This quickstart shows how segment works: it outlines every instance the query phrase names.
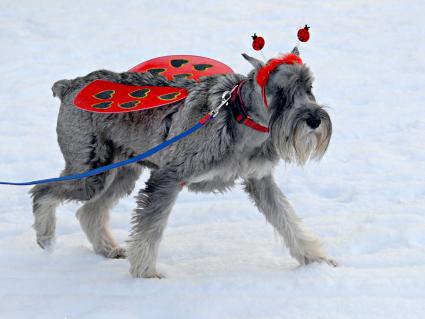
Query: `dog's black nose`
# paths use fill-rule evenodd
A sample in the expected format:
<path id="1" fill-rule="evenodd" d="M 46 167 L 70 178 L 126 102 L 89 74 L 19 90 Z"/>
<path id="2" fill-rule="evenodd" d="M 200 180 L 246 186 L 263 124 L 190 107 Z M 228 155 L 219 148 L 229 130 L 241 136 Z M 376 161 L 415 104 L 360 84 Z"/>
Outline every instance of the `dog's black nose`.
<path id="1" fill-rule="evenodd" d="M 309 117 L 306 121 L 307 124 L 310 128 L 315 129 L 321 124 L 321 122 L 320 118 L 314 116 L 310 116 L 312 117 Z"/>

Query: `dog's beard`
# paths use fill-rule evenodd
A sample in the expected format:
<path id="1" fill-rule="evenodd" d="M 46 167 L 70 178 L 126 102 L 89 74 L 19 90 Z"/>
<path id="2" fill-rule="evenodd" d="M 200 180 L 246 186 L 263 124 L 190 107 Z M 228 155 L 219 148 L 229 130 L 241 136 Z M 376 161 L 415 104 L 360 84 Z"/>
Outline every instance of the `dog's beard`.
<path id="1" fill-rule="evenodd" d="M 293 111 L 288 113 L 282 113 L 277 116 L 271 122 L 271 137 L 275 147 L 282 159 L 288 162 L 295 162 L 302 167 L 308 160 L 315 160 L 319 161 L 325 154 L 329 144 L 332 132 L 332 126 L 331 121 L 328 115 L 324 110 L 320 109 L 317 113 L 321 120 L 320 126 L 313 130 L 306 123 L 306 119 L 309 113 L 304 111 Z"/>

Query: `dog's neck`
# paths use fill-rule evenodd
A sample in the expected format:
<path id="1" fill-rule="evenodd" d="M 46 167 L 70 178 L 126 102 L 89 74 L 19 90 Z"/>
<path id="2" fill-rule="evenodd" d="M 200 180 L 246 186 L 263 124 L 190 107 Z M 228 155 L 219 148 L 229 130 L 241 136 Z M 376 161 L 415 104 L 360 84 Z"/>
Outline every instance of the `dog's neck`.
<path id="1" fill-rule="evenodd" d="M 236 95 L 232 95 L 232 99 L 230 102 L 230 106 L 227 110 L 232 118 L 231 124 L 232 130 L 236 130 L 235 136 L 237 140 L 235 147 L 235 152 L 239 153 L 242 157 L 250 157 L 254 152 L 258 152 L 258 148 L 270 139 L 270 134 L 268 131 L 268 122 L 267 111 L 265 107 L 262 103 L 261 92 L 258 87 L 256 87 L 255 82 L 249 78 L 241 77 L 243 78 L 233 79 L 233 85 L 226 88 L 229 90 L 237 85 L 241 86 L 236 88 L 239 92 L 235 91 Z M 253 121 L 261 125 L 266 131 L 258 130 L 237 119 L 239 113 L 237 109 L 241 106 L 235 105 L 235 103 L 245 104 L 244 105 L 246 115 Z"/>
<path id="2" fill-rule="evenodd" d="M 249 78 L 240 85 L 242 85 L 239 91 L 240 98 L 242 102 L 245 106 L 247 112 L 251 119 L 257 123 L 263 126 L 268 127 L 269 118 L 270 118 L 261 96 L 261 91 L 253 78 Z"/>

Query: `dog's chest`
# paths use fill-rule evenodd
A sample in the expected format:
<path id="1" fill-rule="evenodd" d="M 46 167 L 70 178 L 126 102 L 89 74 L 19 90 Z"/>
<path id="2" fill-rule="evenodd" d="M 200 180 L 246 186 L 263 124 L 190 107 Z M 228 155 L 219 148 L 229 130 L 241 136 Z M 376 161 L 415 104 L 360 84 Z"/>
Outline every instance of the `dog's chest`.
<path id="1" fill-rule="evenodd" d="M 220 185 L 227 186 L 233 184 L 238 178 L 247 179 L 253 178 L 258 179 L 270 174 L 272 172 L 274 165 L 271 161 L 264 158 L 257 158 L 253 159 L 241 159 L 235 158 L 220 166 L 212 169 L 207 172 L 192 177 L 186 182 L 189 184 L 198 184 L 213 183 L 216 185 Z"/>

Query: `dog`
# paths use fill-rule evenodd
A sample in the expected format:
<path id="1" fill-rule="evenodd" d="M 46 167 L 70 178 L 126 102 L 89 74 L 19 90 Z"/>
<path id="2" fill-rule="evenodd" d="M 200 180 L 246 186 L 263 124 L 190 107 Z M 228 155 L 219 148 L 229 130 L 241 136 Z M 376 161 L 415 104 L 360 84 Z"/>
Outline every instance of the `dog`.
<path id="1" fill-rule="evenodd" d="M 243 57 L 255 68 L 247 75 L 227 74 L 204 77 L 198 82 L 185 79 L 170 81 L 160 76 L 147 73 L 96 71 L 73 80 L 62 80 L 55 83 L 52 89 L 61 102 L 57 125 L 58 142 L 66 163 L 62 175 L 76 174 L 126 159 L 153 147 L 193 126 L 197 121 L 220 104 L 223 92 L 233 90 L 238 84 L 238 97 L 222 108 L 216 117 L 195 133 L 143 161 L 83 179 L 35 186 L 31 191 L 37 243 L 43 248 L 49 248 L 54 243 L 55 223 L 55 209 L 61 203 L 67 201 L 83 202 L 76 215 L 95 252 L 109 258 L 127 258 L 130 264 L 130 273 L 135 277 L 162 278 L 156 267 L 159 244 L 173 206 L 182 187 L 195 192 L 223 192 L 233 188 L 236 180 L 241 179 L 246 192 L 266 219 L 282 238 L 292 256 L 302 265 L 314 262 L 325 262 L 335 266 L 336 262 L 325 255 L 318 240 L 303 228 L 293 209 L 273 178 L 273 169 L 281 159 L 303 166 L 309 159 L 320 160 L 327 150 L 332 132 L 331 119 L 325 108 L 317 103 L 312 91 L 313 76 L 308 67 L 300 62 L 283 63 L 275 58 L 265 63 L 243 53 Z M 82 111 L 73 106 L 74 97 L 86 86 L 96 78 L 129 85 L 149 85 L 185 88 L 190 92 L 184 101 L 138 112 L 115 114 L 101 114 Z M 139 191 L 127 250 L 118 246 L 108 228 L 110 210 L 119 199 L 132 192 L 144 167 L 151 171 L 145 188 Z M 258 129 L 240 123 L 233 113 L 236 103 L 242 104 L 245 112 Z M 298 57 L 296 47 L 289 56 Z"/>

